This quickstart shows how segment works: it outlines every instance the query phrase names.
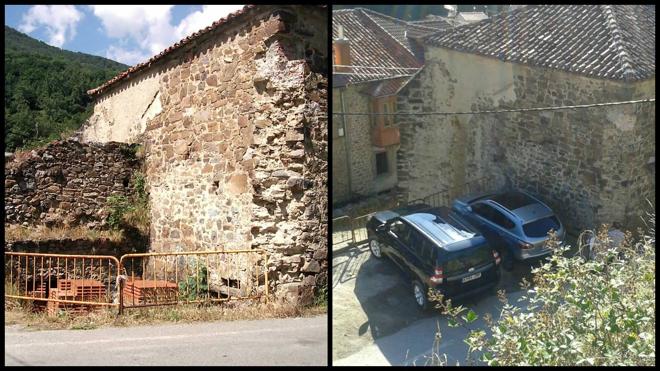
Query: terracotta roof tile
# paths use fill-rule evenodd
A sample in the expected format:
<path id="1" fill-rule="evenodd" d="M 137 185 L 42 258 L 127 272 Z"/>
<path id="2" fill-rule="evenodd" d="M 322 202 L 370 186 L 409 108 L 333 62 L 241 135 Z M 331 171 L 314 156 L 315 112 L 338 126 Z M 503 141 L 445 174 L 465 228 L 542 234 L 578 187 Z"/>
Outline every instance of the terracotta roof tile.
<path id="1" fill-rule="evenodd" d="M 96 88 L 86 91 L 90 95 L 95 95 L 100 93 L 107 89 L 110 86 L 124 79 L 129 77 L 129 74 L 143 70 L 167 55 L 191 42 L 201 36 L 210 32 L 218 27 L 236 19 L 239 16 L 258 6 L 256 5 L 247 5 L 240 9 L 214 22 L 209 26 L 198 31 L 177 42 L 164 50 L 147 61 L 136 65 L 119 74 L 102 85 Z M 325 9 L 326 5 L 316 5 Z"/>
<path id="2" fill-rule="evenodd" d="M 501 60 L 557 69 L 595 77 L 622 80 L 640 80 L 655 76 L 655 5 L 541 5 L 527 7 L 500 14 L 483 21 L 439 32 L 425 39 L 426 44 L 497 58 Z"/>

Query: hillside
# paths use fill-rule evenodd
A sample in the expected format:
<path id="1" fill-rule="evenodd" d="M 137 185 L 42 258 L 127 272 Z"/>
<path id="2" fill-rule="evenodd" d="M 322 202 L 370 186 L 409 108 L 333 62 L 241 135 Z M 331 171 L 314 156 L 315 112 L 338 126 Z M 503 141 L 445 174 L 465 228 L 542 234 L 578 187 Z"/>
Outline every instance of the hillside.
<path id="1" fill-rule="evenodd" d="M 56 48 L 34 39 L 5 25 L 5 140 L 6 150 L 12 151 L 18 148 L 31 147 L 58 138 L 63 134 L 74 132 L 91 114 L 91 100 L 86 91 L 101 84 L 129 67 L 105 58 Z"/>

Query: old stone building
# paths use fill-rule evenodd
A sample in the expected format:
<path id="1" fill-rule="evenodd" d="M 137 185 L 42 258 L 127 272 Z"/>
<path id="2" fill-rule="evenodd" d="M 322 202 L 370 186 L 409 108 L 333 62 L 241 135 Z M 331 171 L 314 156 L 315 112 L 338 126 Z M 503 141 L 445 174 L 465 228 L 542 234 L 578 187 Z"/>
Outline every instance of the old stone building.
<path id="1" fill-rule="evenodd" d="M 366 9 L 333 10 L 333 115 L 332 167 L 333 181 L 333 204 L 341 203 L 392 189 L 397 185 L 396 154 L 399 143 L 399 132 L 393 116 L 341 116 L 344 112 L 361 113 L 371 112 L 392 113 L 396 110 L 396 96 L 399 90 L 423 64 L 423 50 L 415 38 L 438 31 L 437 22 L 430 26 L 416 25 Z"/>
<path id="2" fill-rule="evenodd" d="M 248 6 L 179 42 L 147 61 L 132 68 L 90 92 L 95 100 L 94 113 L 81 133 L 82 141 L 143 143 L 145 147 L 146 175 L 151 207 L 150 249 L 157 252 L 195 250 L 263 248 L 269 251 L 271 278 L 279 296 L 310 301 L 313 287 L 326 284 L 327 274 L 327 8 L 323 6 L 261 6 Z"/>
<path id="3" fill-rule="evenodd" d="M 506 185 L 525 189 L 538 196 L 556 210 L 570 229 L 590 228 L 600 223 L 638 224 L 640 215 L 648 208 L 645 198 L 655 202 L 655 103 L 564 110 L 495 114 L 402 116 L 400 120 L 401 140 L 398 162 L 398 175 L 401 200 L 411 200 L 485 176 L 494 176 L 498 186 Z M 638 100 L 655 97 L 655 6 L 552 5 L 524 7 L 475 23 L 440 32 L 425 39 L 425 67 L 398 93 L 398 110 L 419 113 L 494 110 Z"/>

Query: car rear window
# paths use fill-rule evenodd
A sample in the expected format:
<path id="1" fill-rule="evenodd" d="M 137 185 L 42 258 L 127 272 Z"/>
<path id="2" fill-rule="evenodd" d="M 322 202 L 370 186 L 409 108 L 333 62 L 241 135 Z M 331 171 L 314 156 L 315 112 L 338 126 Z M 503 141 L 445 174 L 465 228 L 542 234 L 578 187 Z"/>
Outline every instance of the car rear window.
<path id="1" fill-rule="evenodd" d="M 520 192 L 510 192 L 506 193 L 500 194 L 491 199 L 496 202 L 510 210 L 514 210 L 536 202 L 534 200 L 525 194 Z"/>
<path id="2" fill-rule="evenodd" d="M 551 229 L 555 231 L 559 230 L 559 223 L 558 219 L 554 215 L 549 217 L 544 218 L 531 222 L 527 223 L 523 225 L 523 230 L 525 234 L 529 237 L 545 237 Z"/>
<path id="3" fill-rule="evenodd" d="M 469 268 L 479 266 L 488 263 L 493 260 L 492 252 L 489 248 L 483 248 L 473 249 L 469 253 L 463 252 L 451 254 L 447 257 L 448 259 L 445 264 L 445 268 L 446 270 L 445 275 L 450 276 L 467 272 Z"/>

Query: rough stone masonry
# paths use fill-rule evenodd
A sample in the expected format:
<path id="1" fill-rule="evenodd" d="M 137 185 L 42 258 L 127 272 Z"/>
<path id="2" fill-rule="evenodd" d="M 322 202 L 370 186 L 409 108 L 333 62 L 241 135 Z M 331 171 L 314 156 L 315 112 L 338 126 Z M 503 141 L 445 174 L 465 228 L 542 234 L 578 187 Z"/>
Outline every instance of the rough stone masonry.
<path id="1" fill-rule="evenodd" d="M 84 142 L 144 142 L 145 148 L 147 188 L 150 195 L 151 225 L 149 250 L 157 252 L 226 249 L 265 249 L 269 252 L 270 288 L 277 296 L 304 304 L 312 301 L 315 286 L 327 284 L 327 8 L 318 6 L 252 6 L 223 20 L 213 28 L 179 43 L 148 64 L 94 92 L 96 100 L 94 113 L 81 133 Z"/>
<path id="2" fill-rule="evenodd" d="M 83 144 L 73 140 L 51 142 L 45 147 L 27 152 L 6 162 L 5 179 L 5 224 L 20 224 L 25 226 L 39 224 L 51 226 L 67 226 L 84 225 L 90 227 L 104 226 L 108 213 L 107 198 L 112 195 L 131 197 L 133 190 L 133 175 L 140 165 L 130 145 L 119 143 L 111 143 L 95 145 Z"/>

